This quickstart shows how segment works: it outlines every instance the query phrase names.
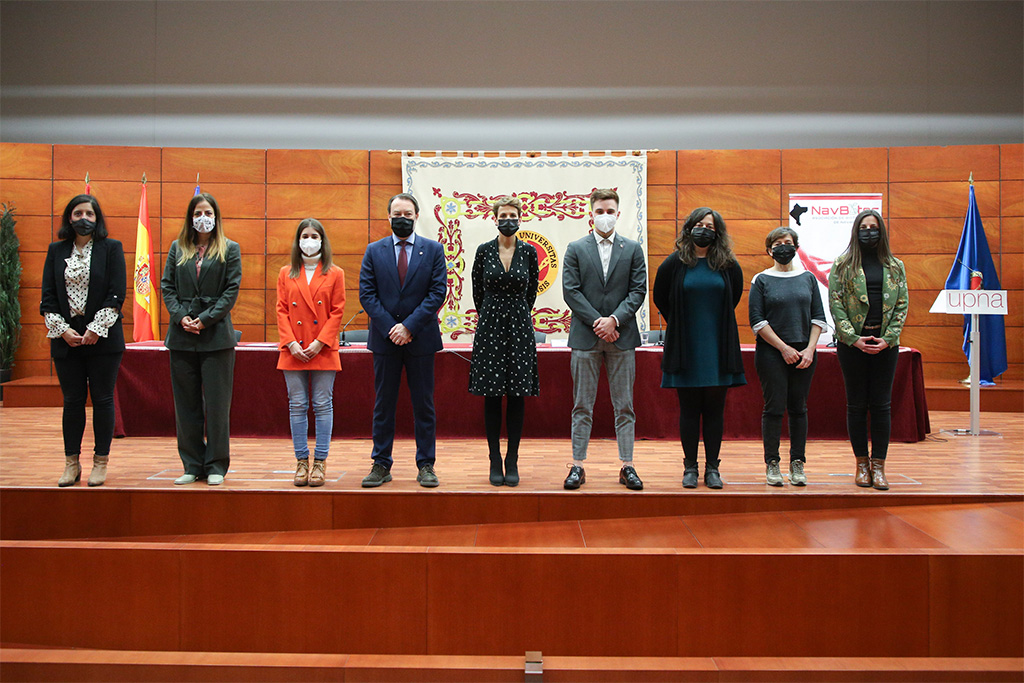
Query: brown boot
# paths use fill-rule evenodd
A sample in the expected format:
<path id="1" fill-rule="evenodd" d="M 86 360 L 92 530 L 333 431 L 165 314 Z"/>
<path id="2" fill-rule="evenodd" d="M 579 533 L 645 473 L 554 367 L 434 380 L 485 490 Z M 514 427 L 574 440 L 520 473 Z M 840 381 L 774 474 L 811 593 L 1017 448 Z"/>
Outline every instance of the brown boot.
<path id="1" fill-rule="evenodd" d="M 889 490 L 889 485 L 884 471 L 885 463 L 885 459 L 871 459 L 871 485 L 878 490 Z"/>
<path id="2" fill-rule="evenodd" d="M 79 463 L 79 455 L 66 455 L 65 469 L 58 482 L 58 487 L 63 487 L 72 486 L 80 480 L 81 476 L 81 467 Z"/>
<path id="3" fill-rule="evenodd" d="M 309 478 L 309 487 L 319 487 L 325 485 L 325 478 L 326 464 L 325 460 L 314 460 L 313 466 Z"/>
<path id="4" fill-rule="evenodd" d="M 295 486 L 306 486 L 308 482 L 309 468 L 308 459 L 299 459 L 297 462 L 297 466 L 293 482 Z"/>
<path id="5" fill-rule="evenodd" d="M 860 487 L 872 487 L 870 468 L 870 458 L 866 457 L 856 457 L 856 463 L 855 484 Z"/>
<path id="6" fill-rule="evenodd" d="M 93 467 L 91 471 L 87 482 L 90 487 L 103 485 L 106 477 L 108 460 L 109 456 L 103 456 L 95 455 L 93 461 Z"/>

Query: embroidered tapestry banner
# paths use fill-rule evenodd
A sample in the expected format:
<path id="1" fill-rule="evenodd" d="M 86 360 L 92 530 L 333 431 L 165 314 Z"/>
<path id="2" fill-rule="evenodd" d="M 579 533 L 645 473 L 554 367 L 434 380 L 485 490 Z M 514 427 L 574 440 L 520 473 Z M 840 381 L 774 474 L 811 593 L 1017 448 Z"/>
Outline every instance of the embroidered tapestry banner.
<path id="1" fill-rule="evenodd" d="M 647 260 L 647 154 L 620 156 L 540 157 L 422 157 L 403 154 L 402 174 L 405 191 L 415 195 L 421 209 L 416 231 L 443 244 L 448 270 L 447 297 L 438 315 L 442 334 L 446 340 L 469 341 L 476 325 L 476 312 L 473 308 L 471 273 L 477 245 L 497 238 L 498 232 L 491 218 L 491 203 L 501 196 L 517 196 L 524 205 L 518 238 L 537 249 L 540 268 L 538 295 L 533 313 L 534 329 L 556 339 L 566 338 L 572 316 L 562 297 L 562 257 L 568 244 L 593 230 L 588 196 L 597 188 L 614 188 L 620 196 L 620 215 L 616 228 L 618 234 L 640 242 Z M 642 332 L 650 328 L 647 298 L 636 318 Z"/>

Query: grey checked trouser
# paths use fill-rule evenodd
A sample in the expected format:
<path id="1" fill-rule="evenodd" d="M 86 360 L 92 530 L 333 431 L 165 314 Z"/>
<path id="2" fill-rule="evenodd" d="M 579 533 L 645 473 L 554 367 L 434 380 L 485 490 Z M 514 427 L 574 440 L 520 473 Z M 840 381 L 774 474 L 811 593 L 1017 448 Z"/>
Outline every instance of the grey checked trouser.
<path id="1" fill-rule="evenodd" d="M 635 434 L 635 414 L 633 410 L 633 391 L 635 375 L 635 349 L 620 349 L 612 343 L 599 340 L 591 350 L 571 349 L 571 372 L 574 383 L 574 403 L 571 428 L 573 457 L 576 461 L 586 459 L 593 421 L 593 407 L 596 397 L 601 366 L 605 364 L 615 420 L 615 429 L 620 461 L 632 463 Z"/>

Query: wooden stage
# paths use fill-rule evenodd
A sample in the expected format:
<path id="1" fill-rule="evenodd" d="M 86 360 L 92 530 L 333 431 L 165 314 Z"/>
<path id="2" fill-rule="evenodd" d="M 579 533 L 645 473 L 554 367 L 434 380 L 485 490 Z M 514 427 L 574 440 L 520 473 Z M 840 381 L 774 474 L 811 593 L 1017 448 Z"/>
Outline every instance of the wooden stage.
<path id="1" fill-rule="evenodd" d="M 59 408 L 0 408 L 0 677 L 4 680 L 524 680 L 524 652 L 542 651 L 545 680 L 1024 680 L 1024 414 L 984 413 L 981 426 L 999 436 L 963 437 L 946 432 L 968 424 L 966 412 L 931 412 L 932 435 L 918 444 L 892 444 L 888 464 L 890 492 L 859 489 L 852 484 L 852 456 L 846 442 L 814 441 L 808 444 L 808 487 L 767 487 L 758 441 L 726 441 L 722 456 L 723 491 L 681 489 L 680 445 L 672 441 L 638 441 L 634 458 L 646 490 L 632 493 L 618 484 L 615 441 L 594 442 L 581 491 L 563 491 L 569 441 L 527 440 L 521 448 L 520 487 L 490 487 L 483 439 L 452 439 L 438 442 L 438 490 L 416 486 L 410 439 L 396 444 L 395 481 L 372 491 L 359 486 L 369 466 L 369 440 L 334 440 L 324 488 L 293 487 L 289 439 L 234 439 L 231 471 L 222 487 L 172 485 L 181 468 L 173 439 L 136 437 L 114 441 L 108 484 L 91 490 L 83 484 L 60 490 L 54 485 L 62 470 Z"/>

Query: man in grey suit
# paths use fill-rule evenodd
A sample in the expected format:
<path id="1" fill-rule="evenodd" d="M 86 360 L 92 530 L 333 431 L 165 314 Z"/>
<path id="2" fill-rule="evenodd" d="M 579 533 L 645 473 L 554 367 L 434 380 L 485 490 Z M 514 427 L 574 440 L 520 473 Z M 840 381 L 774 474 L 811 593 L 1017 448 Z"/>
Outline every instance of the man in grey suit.
<path id="1" fill-rule="evenodd" d="M 562 278 L 564 299 L 573 313 L 568 342 L 571 352 L 571 372 L 574 383 L 574 406 L 572 414 L 572 437 L 573 463 L 564 484 L 565 489 L 578 489 L 586 480 L 583 466 L 591 433 L 593 412 L 601 366 L 605 364 L 615 418 L 615 428 L 621 467 L 619 481 L 629 489 L 639 490 L 644 487 L 632 464 L 634 439 L 633 389 L 635 374 L 635 349 L 641 342 L 636 316 L 647 295 L 645 262 L 641 245 L 615 232 L 615 225 L 619 215 L 619 197 L 613 189 L 596 189 L 589 198 L 594 226 L 594 232 L 569 244 L 565 252 Z"/>

